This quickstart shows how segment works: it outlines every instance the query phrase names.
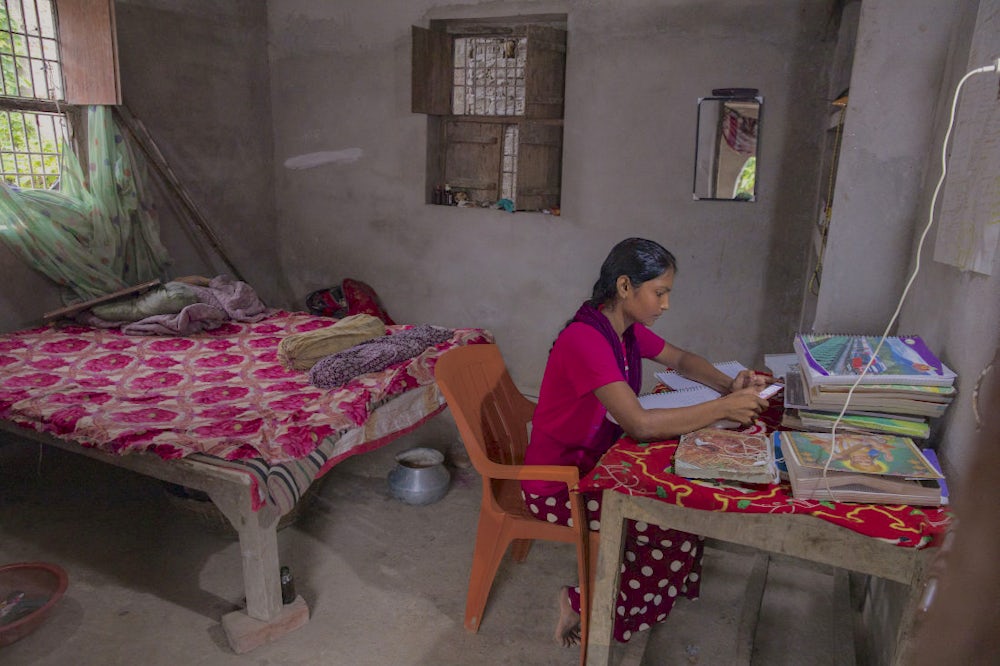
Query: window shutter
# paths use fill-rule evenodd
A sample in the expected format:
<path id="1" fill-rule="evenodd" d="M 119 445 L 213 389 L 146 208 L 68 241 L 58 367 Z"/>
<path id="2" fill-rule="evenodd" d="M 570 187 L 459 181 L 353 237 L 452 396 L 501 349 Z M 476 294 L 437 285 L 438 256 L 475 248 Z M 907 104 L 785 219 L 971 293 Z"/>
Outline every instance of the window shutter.
<path id="1" fill-rule="evenodd" d="M 562 125 L 533 122 L 525 122 L 520 125 L 518 149 L 516 204 L 518 210 L 535 210 L 550 209 L 560 205 L 562 137 Z"/>
<path id="2" fill-rule="evenodd" d="M 527 50 L 525 84 L 525 117 L 537 119 L 555 119 L 563 117 L 566 50 L 566 31 L 544 26 L 530 25 L 527 31 Z"/>
<path id="3" fill-rule="evenodd" d="M 411 112 L 435 115 L 447 115 L 451 113 L 451 97 L 453 84 L 452 39 L 451 35 L 445 32 L 428 30 L 417 26 L 412 26 L 411 83 Z"/>
<path id="4" fill-rule="evenodd" d="M 117 105 L 122 103 L 119 73 L 114 10 L 114 0 L 55 0 L 61 56 L 66 88 L 66 102 L 78 105 Z"/>
<path id="5" fill-rule="evenodd" d="M 446 126 L 446 146 L 445 181 L 454 190 L 466 191 L 472 201 L 483 201 L 496 202 L 499 197 L 499 185 L 498 181 L 502 154 L 502 139 L 503 125 L 499 123 L 484 123 L 461 121 L 447 121 Z"/>

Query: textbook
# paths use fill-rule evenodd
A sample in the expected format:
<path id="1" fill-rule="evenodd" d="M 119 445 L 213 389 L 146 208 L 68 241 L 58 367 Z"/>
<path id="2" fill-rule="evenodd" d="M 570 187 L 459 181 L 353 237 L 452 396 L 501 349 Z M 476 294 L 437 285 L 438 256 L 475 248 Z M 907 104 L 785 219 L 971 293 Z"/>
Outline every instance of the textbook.
<path id="1" fill-rule="evenodd" d="M 957 376 L 935 356 L 919 336 L 888 336 L 872 362 L 873 354 L 881 336 L 798 334 L 792 341 L 801 369 L 808 386 L 852 385 L 871 360 L 871 365 L 861 380 L 862 384 L 895 384 L 951 386 Z"/>
<path id="2" fill-rule="evenodd" d="M 710 479 L 722 479 L 753 483 L 777 483 L 779 479 L 772 439 L 767 433 L 750 434 L 713 428 L 705 428 L 683 435 L 680 439 L 674 458 L 674 473 L 685 478 Z"/>
<path id="3" fill-rule="evenodd" d="M 885 433 L 905 436 L 913 438 L 926 439 L 930 434 L 930 427 L 926 419 L 885 414 L 868 414 L 845 412 L 838 425 L 838 432 L 845 431 Z M 783 412 L 782 425 L 790 428 L 803 430 L 830 431 L 839 414 L 839 411 L 818 411 L 790 408 Z"/>
<path id="4" fill-rule="evenodd" d="M 928 460 L 939 473 L 942 473 L 942 477 L 939 481 L 941 493 L 941 504 L 945 505 L 949 504 L 949 499 L 950 495 L 946 481 L 943 475 L 943 470 L 937 457 L 935 452 L 929 448 L 921 448 L 922 451 Z"/>
<path id="5" fill-rule="evenodd" d="M 794 498 L 884 504 L 903 504 L 939 506 L 947 502 L 943 492 L 943 476 L 909 438 L 886 435 L 870 435 L 854 433 L 836 434 L 838 453 L 824 472 L 830 449 L 831 434 L 827 433 L 808 433 L 780 430 L 772 435 L 779 440 Z"/>
<path id="6" fill-rule="evenodd" d="M 914 386 L 912 391 L 900 390 L 896 384 L 888 385 L 858 385 L 850 398 L 849 408 L 851 412 L 885 413 L 921 417 L 938 417 L 943 415 L 952 401 L 955 392 L 953 387 L 923 386 Z M 794 366 L 786 375 L 785 409 L 794 408 L 818 411 L 840 411 L 847 402 L 850 386 L 846 385 L 826 386 L 811 385 L 810 373 L 800 371 L 799 366 Z M 883 386 L 891 386 L 889 390 L 879 390 Z"/>

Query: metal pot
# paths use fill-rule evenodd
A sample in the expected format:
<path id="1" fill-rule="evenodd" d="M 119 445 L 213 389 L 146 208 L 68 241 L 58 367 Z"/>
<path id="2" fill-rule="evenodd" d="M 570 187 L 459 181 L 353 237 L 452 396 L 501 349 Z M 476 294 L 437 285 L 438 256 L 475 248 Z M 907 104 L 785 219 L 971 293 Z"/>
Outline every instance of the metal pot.
<path id="1" fill-rule="evenodd" d="M 444 455 L 434 448 L 418 447 L 401 452 L 395 456 L 396 464 L 388 476 L 388 486 L 392 496 L 407 504 L 418 505 L 430 504 L 439 500 L 447 493 L 450 481 L 450 474 L 444 466 Z"/>

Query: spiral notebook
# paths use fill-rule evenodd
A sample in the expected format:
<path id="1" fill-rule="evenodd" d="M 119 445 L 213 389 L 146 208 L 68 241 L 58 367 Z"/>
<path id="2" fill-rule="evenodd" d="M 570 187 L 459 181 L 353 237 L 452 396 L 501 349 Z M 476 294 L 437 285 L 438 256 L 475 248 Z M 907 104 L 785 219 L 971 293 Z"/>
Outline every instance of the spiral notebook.
<path id="1" fill-rule="evenodd" d="M 906 384 L 951 386 L 957 375 L 939 360 L 919 336 L 887 336 L 877 355 L 872 354 L 880 342 L 881 336 L 842 334 L 799 334 L 794 337 L 793 345 L 807 384 L 813 386 L 853 384 L 864 369 L 869 368 L 860 382 L 864 384 Z"/>
<path id="2" fill-rule="evenodd" d="M 710 401 L 722 397 L 719 392 L 698 382 L 683 377 L 674 371 L 662 371 L 655 374 L 659 381 L 672 390 L 665 392 L 642 394 L 638 399 L 644 409 L 688 407 Z M 735 377 L 745 367 L 736 360 L 713 364 L 721 371 L 731 377 Z M 712 427 L 723 428 L 734 428 L 740 426 L 738 422 L 727 420 L 721 420 L 712 424 Z M 606 417 L 612 422 L 618 423 L 609 412 Z"/>
<path id="3" fill-rule="evenodd" d="M 714 394 L 711 399 L 718 398 L 721 394 L 707 387 L 696 381 L 684 377 L 675 371 L 671 370 L 669 371 L 662 371 L 655 373 L 656 378 L 667 387 L 677 391 L 681 391 L 691 389 L 706 389 Z M 737 361 L 726 361 L 713 364 L 715 368 L 732 378 L 736 377 L 740 371 L 748 369 Z M 705 400 L 698 400 L 694 405 Z"/>

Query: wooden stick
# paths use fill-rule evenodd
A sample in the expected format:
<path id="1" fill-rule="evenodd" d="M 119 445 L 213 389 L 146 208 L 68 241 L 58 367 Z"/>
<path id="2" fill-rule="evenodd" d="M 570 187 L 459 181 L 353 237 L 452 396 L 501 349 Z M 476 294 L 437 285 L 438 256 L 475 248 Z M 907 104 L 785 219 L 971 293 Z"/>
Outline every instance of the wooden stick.
<path id="1" fill-rule="evenodd" d="M 191 219 L 206 237 L 212 247 L 238 280 L 246 281 L 229 258 L 220 241 L 198 208 L 174 173 L 153 139 L 142 123 L 131 112 L 125 104 L 114 108 L 115 112 L 159 174 L 163 178 L 182 204 Z"/>

